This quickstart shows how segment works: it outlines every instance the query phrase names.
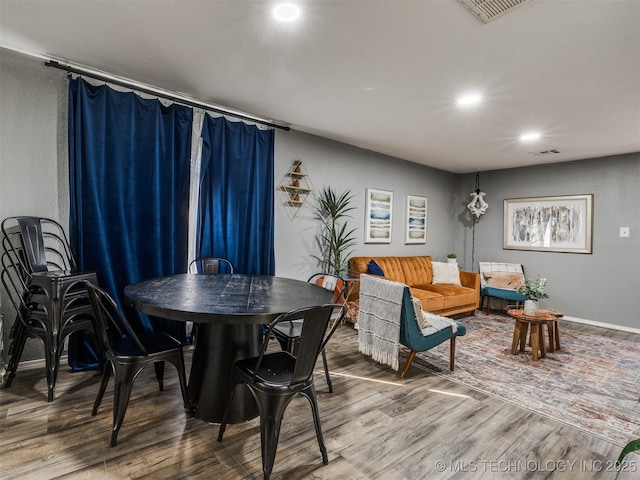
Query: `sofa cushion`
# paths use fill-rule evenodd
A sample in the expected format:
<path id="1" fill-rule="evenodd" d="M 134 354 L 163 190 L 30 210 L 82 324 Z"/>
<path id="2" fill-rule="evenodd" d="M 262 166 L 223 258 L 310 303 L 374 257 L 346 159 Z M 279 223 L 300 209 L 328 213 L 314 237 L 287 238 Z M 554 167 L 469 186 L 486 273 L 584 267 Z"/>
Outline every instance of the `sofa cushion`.
<path id="1" fill-rule="evenodd" d="M 432 262 L 433 274 L 432 284 L 442 284 L 461 285 L 459 269 L 457 263 Z"/>
<path id="2" fill-rule="evenodd" d="M 443 300 L 443 308 L 445 310 L 467 305 L 473 305 L 477 304 L 478 298 L 478 292 L 474 289 L 460 286 L 444 284 L 433 284 L 429 285 L 422 285 L 419 288 L 430 293 L 441 295 Z M 425 310 L 429 310 L 426 307 Z"/>
<path id="3" fill-rule="evenodd" d="M 405 278 L 405 283 L 411 287 L 420 284 L 428 284 L 432 283 L 432 260 L 431 256 L 417 256 L 413 257 L 402 257 L 401 265 L 404 278 Z"/>
<path id="4" fill-rule="evenodd" d="M 370 274 L 384 277 L 384 272 L 380 266 L 373 259 L 368 263 L 366 273 Z"/>
<path id="5" fill-rule="evenodd" d="M 431 291 L 417 287 L 412 287 L 411 290 L 413 297 L 419 299 L 424 311 L 434 312 L 443 311 L 445 303 L 443 295 L 437 292 Z"/>
<path id="6" fill-rule="evenodd" d="M 398 257 L 368 257 L 367 264 L 370 260 L 374 260 L 384 272 L 384 276 L 388 279 L 394 281 L 402 283 L 406 283 L 402 272 L 401 263 Z"/>

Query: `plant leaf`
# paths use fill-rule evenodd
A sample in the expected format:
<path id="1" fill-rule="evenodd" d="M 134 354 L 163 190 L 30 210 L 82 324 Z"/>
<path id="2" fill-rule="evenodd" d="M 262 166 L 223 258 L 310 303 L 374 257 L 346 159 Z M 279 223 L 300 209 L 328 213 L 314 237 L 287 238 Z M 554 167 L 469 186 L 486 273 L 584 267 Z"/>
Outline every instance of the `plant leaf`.
<path id="1" fill-rule="evenodd" d="M 639 451 L 640 451 L 640 438 L 639 438 L 628 443 L 623 449 L 618 458 L 616 465 L 620 465 L 623 461 L 626 456 L 627 455 L 632 452 Z"/>

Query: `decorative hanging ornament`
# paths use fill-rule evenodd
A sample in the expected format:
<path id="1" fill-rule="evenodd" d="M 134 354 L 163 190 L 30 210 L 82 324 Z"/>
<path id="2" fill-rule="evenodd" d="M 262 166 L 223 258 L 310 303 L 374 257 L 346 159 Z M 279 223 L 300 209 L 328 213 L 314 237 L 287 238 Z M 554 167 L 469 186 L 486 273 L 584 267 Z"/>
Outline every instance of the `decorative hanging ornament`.
<path id="1" fill-rule="evenodd" d="M 466 206 L 471 212 L 474 215 L 478 218 L 485 213 L 489 206 L 484 200 L 485 193 L 480 190 L 479 179 L 479 172 L 477 172 L 476 177 L 476 186 L 475 191 L 470 193 L 470 195 L 472 198 L 471 202 Z"/>

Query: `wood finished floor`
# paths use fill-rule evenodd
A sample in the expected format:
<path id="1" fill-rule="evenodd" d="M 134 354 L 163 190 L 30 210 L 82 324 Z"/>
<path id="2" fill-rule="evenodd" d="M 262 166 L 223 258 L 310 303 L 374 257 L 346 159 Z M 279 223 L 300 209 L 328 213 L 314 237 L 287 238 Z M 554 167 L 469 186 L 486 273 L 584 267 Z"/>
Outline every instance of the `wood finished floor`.
<path id="1" fill-rule="evenodd" d="M 316 383 L 322 424 L 330 462 L 323 466 L 308 404 L 304 398 L 295 399 L 285 414 L 272 479 L 542 479 L 614 479 L 616 473 L 605 471 L 617 457 L 621 448 L 555 421 L 414 368 L 405 380 L 400 380 L 398 373 L 359 354 L 351 326 L 340 327 L 327 350 L 335 391 L 330 395 L 319 368 Z M 0 390 L 0 479 L 69 479 L 262 479 L 258 419 L 227 427 L 223 444 L 215 441 L 219 426 L 184 416 L 175 370 L 167 365 L 164 392 L 158 392 L 152 368 L 143 372 L 136 381 L 117 447 L 108 447 L 112 417 L 112 382 L 97 417 L 90 416 L 100 380 L 94 372 L 60 372 L 54 403 L 47 403 L 43 368 L 20 368 L 11 388 Z M 579 325 L 566 325 L 562 327 L 583 329 L 609 336 L 633 337 L 638 342 L 640 336 Z"/>

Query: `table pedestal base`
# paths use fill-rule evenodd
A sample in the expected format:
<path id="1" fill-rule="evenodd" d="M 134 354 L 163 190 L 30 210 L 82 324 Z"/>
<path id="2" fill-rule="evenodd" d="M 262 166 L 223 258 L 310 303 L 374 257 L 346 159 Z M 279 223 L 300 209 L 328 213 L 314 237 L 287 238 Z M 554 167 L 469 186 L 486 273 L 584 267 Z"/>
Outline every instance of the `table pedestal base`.
<path id="1" fill-rule="evenodd" d="M 238 360 L 258 356 L 262 340 L 262 325 L 233 325 L 200 323 L 198 328 L 188 387 L 189 397 L 194 407 L 194 416 L 207 422 L 221 423 L 229 397 L 233 369 L 228 367 Z M 228 423 L 240 423 L 257 417 L 259 413 L 255 400 L 247 388 L 238 386 L 235 393 Z"/>

